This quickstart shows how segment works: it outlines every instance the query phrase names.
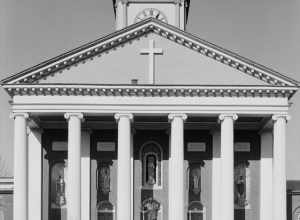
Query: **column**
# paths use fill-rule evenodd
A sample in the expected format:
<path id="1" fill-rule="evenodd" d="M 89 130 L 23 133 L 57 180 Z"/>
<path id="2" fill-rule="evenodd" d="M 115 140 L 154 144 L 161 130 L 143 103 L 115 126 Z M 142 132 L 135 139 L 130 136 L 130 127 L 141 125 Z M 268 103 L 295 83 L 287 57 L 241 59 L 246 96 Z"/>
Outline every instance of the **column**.
<path id="1" fill-rule="evenodd" d="M 171 131 L 170 146 L 169 169 L 169 220 L 180 219 L 185 219 L 185 193 L 184 184 L 185 180 L 184 169 L 184 122 L 187 118 L 187 114 L 169 114 L 168 118 L 171 123 Z"/>
<path id="2" fill-rule="evenodd" d="M 117 220 L 131 220 L 131 192 L 132 194 L 131 187 L 131 121 L 134 115 L 126 113 L 127 114 L 115 114 L 115 118 L 118 124 L 118 152 L 117 185 Z"/>
<path id="3" fill-rule="evenodd" d="M 212 169 L 212 220 L 218 220 L 222 219 L 221 216 L 221 208 L 222 208 L 220 200 L 222 192 L 221 184 L 222 166 L 221 161 L 221 157 L 220 130 L 215 130 L 212 132 L 213 140 L 213 148 Z"/>
<path id="4" fill-rule="evenodd" d="M 27 164 L 28 163 L 27 156 L 27 118 L 29 117 L 27 113 L 15 113 L 11 116 L 14 120 L 14 179 L 13 210 L 13 214 L 14 220 L 28 220 L 27 205 L 28 201 L 27 194 L 28 196 Z"/>
<path id="5" fill-rule="evenodd" d="M 28 135 L 28 218 L 31 220 L 41 220 L 42 212 L 42 144 L 41 139 L 42 133 L 42 129 L 35 128 L 31 128 Z"/>
<path id="6" fill-rule="evenodd" d="M 222 195 L 221 199 L 222 205 L 221 203 L 222 211 L 222 218 L 228 220 L 234 220 L 234 121 L 238 118 L 236 114 L 222 114 L 218 117 L 221 123 L 221 152 L 222 174 L 222 181 L 219 183 L 222 184 Z"/>
<path id="7" fill-rule="evenodd" d="M 81 179 L 81 220 L 89 220 L 90 218 L 90 179 L 91 181 L 90 174 L 90 131 L 87 130 L 82 132 L 81 149 L 81 174 L 82 172 Z"/>
<path id="8" fill-rule="evenodd" d="M 65 113 L 65 117 L 68 121 L 68 161 L 67 184 L 66 188 L 67 192 L 67 220 L 81 220 L 81 121 L 83 118 L 83 113 Z"/>
<path id="9" fill-rule="evenodd" d="M 272 220 L 282 220 L 287 219 L 286 206 L 286 148 L 286 124 L 288 119 L 288 115 L 273 115 L 272 119 L 274 120 L 273 131 L 273 216 Z"/>
<path id="10" fill-rule="evenodd" d="M 260 219 L 263 220 L 272 220 L 272 199 L 273 171 L 273 164 L 272 166 L 273 160 L 272 161 L 273 153 L 273 137 L 272 130 L 264 129 L 266 130 L 264 130 L 260 132 L 261 140 L 261 150 L 260 173 Z"/>

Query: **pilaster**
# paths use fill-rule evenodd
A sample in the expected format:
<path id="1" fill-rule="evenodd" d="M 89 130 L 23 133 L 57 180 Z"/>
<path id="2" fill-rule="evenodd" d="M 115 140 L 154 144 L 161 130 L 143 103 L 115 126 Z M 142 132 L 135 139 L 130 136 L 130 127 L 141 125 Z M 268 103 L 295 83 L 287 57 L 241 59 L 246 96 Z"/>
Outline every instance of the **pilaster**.
<path id="1" fill-rule="evenodd" d="M 272 192 L 273 184 L 273 158 L 272 160 L 273 154 L 273 137 L 272 130 L 268 129 L 266 129 L 260 132 L 261 142 L 261 150 L 260 173 L 260 219 L 263 220 L 272 220 L 272 214 L 273 206 L 272 208 L 273 198 Z"/>
<path id="2" fill-rule="evenodd" d="M 213 131 L 212 130 L 213 142 L 213 148 L 212 169 L 212 220 L 220 220 L 221 218 L 221 214 L 220 209 L 221 211 L 222 207 L 220 200 L 220 195 L 222 195 L 222 187 L 221 183 L 222 175 L 221 152 L 221 136 L 219 128 L 217 131 L 217 129 Z"/>

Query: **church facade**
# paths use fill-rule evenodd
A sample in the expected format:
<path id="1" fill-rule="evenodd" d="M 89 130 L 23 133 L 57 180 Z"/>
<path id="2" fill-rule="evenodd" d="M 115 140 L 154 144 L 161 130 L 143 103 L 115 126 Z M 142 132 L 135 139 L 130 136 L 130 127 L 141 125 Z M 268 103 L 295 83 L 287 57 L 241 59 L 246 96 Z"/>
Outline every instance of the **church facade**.
<path id="1" fill-rule="evenodd" d="M 282 220 L 287 218 L 286 205 L 286 175 L 285 171 L 286 125 L 288 120 L 289 100 L 299 88 L 298 82 L 277 72 L 199 38 L 185 31 L 189 8 L 189 0 L 113 0 L 116 17 L 116 32 L 2 80 L 2 86 L 11 97 L 12 115 L 14 122 L 14 220 L 199 220 Z"/>

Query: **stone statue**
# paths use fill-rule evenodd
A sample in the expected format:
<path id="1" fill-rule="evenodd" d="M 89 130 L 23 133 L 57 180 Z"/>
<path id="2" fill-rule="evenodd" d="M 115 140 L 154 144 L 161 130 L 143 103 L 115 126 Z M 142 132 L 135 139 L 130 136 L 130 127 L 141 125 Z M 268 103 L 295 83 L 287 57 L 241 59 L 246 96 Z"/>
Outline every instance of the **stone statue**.
<path id="1" fill-rule="evenodd" d="M 160 204 L 155 200 L 152 198 L 151 198 L 147 199 L 147 200 L 143 202 L 143 210 L 145 214 L 145 220 L 157 220 L 158 218 L 158 212 L 160 208 Z"/>
<path id="2" fill-rule="evenodd" d="M 193 192 L 195 194 L 199 194 L 201 190 L 201 169 L 196 167 L 192 169 L 190 173 L 190 188 Z"/>
<path id="3" fill-rule="evenodd" d="M 146 179 L 148 184 L 153 185 L 156 183 L 156 162 L 155 157 L 151 155 L 147 157 L 147 179 Z"/>
<path id="4" fill-rule="evenodd" d="M 235 168 L 235 175 L 234 179 L 235 191 L 235 203 L 240 207 L 244 207 L 248 205 L 248 203 L 246 197 L 246 164 L 244 163 L 239 163 Z"/>
<path id="5" fill-rule="evenodd" d="M 109 166 L 103 166 L 102 168 L 101 166 L 100 173 L 100 188 L 103 193 L 106 194 L 110 192 L 110 171 Z"/>
<path id="6" fill-rule="evenodd" d="M 60 174 L 56 181 L 56 205 L 60 207 L 66 204 L 65 191 L 65 182 L 62 176 Z"/>

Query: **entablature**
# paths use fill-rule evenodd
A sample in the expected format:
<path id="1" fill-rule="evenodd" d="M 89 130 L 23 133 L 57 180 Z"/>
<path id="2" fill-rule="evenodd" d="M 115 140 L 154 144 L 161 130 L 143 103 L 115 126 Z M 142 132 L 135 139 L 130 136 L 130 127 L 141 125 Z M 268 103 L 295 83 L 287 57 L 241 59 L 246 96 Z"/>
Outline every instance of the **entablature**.
<path id="1" fill-rule="evenodd" d="M 298 89 L 294 87 L 255 86 L 227 86 L 223 85 L 209 86 L 200 86 L 202 85 L 194 86 L 170 85 L 160 85 L 156 86 L 142 85 L 89 85 L 59 84 L 18 84 L 8 85 L 2 85 L 11 96 L 107 96 L 149 97 L 281 97 L 290 98 Z"/>

